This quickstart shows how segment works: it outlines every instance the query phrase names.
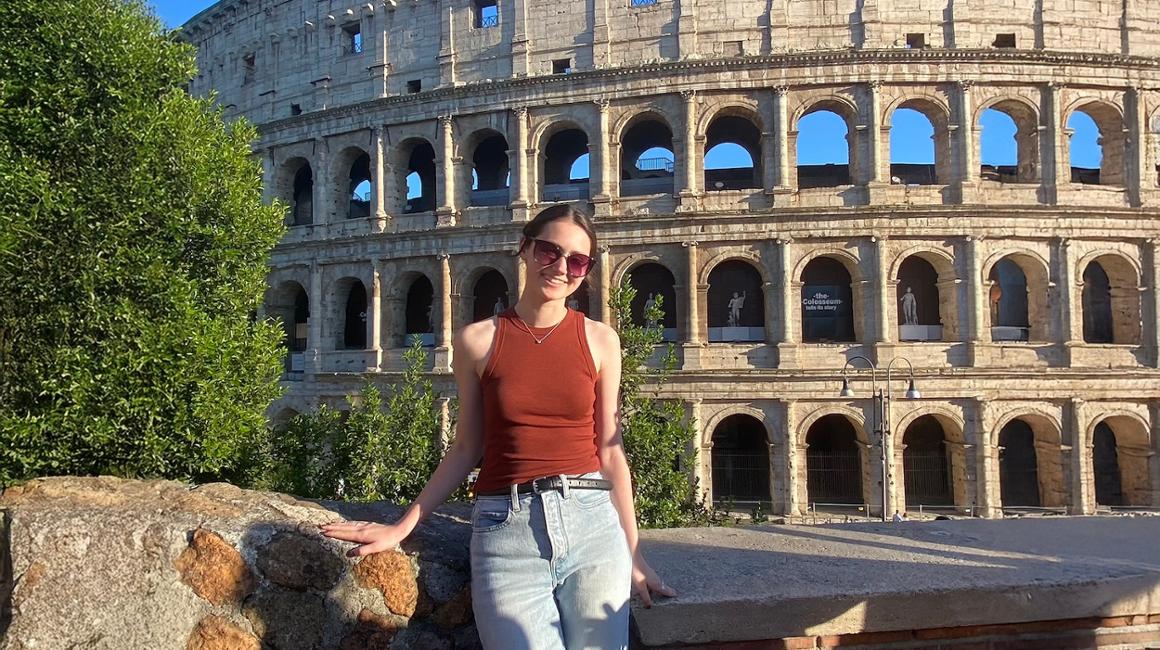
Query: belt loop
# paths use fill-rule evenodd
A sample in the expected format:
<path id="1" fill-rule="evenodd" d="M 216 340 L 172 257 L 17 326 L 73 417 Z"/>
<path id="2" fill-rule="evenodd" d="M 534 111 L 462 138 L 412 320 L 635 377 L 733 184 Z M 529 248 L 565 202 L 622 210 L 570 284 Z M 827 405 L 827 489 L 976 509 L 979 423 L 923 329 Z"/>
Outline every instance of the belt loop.
<path id="1" fill-rule="evenodd" d="M 569 497 L 569 484 L 567 475 L 562 474 L 559 477 L 561 484 L 562 499 L 567 500 Z"/>
<path id="2" fill-rule="evenodd" d="M 511 484 L 510 490 L 511 508 L 513 512 L 520 512 L 521 510 L 518 489 L 518 484 Z"/>

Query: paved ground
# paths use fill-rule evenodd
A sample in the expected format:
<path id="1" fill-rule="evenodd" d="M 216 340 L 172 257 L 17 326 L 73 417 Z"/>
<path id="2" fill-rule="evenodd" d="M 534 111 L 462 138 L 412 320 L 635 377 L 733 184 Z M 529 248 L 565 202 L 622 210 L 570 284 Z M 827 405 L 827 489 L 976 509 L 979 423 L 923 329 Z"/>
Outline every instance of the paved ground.
<path id="1" fill-rule="evenodd" d="M 813 527 L 768 525 L 756 527 L 648 531 L 643 534 L 646 557 L 680 596 L 660 602 L 650 610 L 633 607 L 641 640 L 650 645 L 778 638 L 796 636 L 1035 621 L 1160 612 L 1160 517 L 1135 517 L 1072 517 L 849 524 Z"/>

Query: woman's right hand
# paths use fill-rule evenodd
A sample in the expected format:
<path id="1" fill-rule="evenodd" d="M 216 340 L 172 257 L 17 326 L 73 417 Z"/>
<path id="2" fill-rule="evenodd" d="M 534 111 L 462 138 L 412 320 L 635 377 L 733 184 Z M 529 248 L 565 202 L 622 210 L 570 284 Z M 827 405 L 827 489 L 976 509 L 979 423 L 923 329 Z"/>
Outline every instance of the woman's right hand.
<path id="1" fill-rule="evenodd" d="M 400 521 L 389 525 L 358 521 L 323 524 L 320 528 L 323 535 L 330 538 L 359 544 L 345 554 L 349 557 L 358 557 L 393 549 L 404 539 L 409 535 L 413 528 Z"/>

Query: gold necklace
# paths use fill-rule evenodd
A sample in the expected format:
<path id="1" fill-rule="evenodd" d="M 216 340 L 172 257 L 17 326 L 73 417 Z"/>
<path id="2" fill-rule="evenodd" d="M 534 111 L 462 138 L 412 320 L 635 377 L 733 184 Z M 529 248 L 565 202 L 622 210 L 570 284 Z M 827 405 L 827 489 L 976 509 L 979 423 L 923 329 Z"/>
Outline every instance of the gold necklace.
<path id="1" fill-rule="evenodd" d="M 536 345 L 542 344 L 563 322 L 567 316 L 567 312 L 565 313 L 565 317 L 558 322 L 542 337 L 537 338 L 529 325 L 513 310 L 513 314 L 522 327 L 532 338 Z"/>

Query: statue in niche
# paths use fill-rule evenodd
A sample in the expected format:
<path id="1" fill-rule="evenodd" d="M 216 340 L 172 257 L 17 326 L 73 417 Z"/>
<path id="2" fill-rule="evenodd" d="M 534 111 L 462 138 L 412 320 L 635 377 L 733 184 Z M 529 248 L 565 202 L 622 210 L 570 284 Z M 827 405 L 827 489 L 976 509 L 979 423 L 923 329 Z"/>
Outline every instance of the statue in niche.
<path id="1" fill-rule="evenodd" d="M 650 313 L 656 305 L 656 298 L 654 293 L 650 292 L 644 305 L 643 312 L 647 327 L 656 325 L 657 321 L 655 318 L 649 318 Z"/>
<path id="2" fill-rule="evenodd" d="M 991 323 L 994 327 L 999 324 L 999 307 L 1003 293 L 1000 285 L 997 281 L 993 281 L 989 293 L 989 297 L 991 317 Z"/>
<path id="3" fill-rule="evenodd" d="M 739 293 L 734 291 L 732 297 L 727 304 L 728 308 L 727 327 L 740 327 L 740 322 L 741 310 L 743 309 L 746 296 L 746 291 Z"/>
<path id="4" fill-rule="evenodd" d="M 913 293 L 911 287 L 907 287 L 905 292 L 900 300 L 902 306 L 904 325 L 917 325 L 917 301 L 916 297 Z"/>
<path id="5" fill-rule="evenodd" d="M 434 332 L 433 309 L 433 300 L 427 307 L 426 312 L 427 332 Z"/>
<path id="6" fill-rule="evenodd" d="M 498 297 L 493 307 L 493 315 L 498 315 L 504 311 L 506 307 L 505 306 L 502 297 Z"/>

